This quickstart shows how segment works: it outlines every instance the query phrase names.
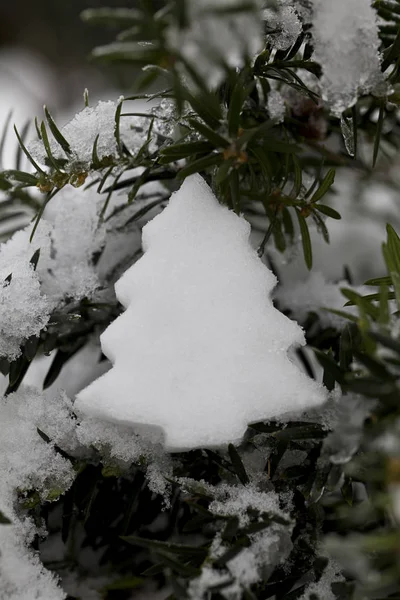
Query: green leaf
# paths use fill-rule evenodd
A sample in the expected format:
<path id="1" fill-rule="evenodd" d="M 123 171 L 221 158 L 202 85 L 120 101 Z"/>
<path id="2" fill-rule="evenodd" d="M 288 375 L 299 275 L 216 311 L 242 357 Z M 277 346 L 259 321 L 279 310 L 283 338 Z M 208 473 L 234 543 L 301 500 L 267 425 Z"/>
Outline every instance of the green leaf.
<path id="1" fill-rule="evenodd" d="M 249 479 L 242 461 L 238 452 L 233 444 L 229 444 L 228 449 L 229 456 L 237 476 L 240 482 L 244 485 L 249 484 Z"/>
<path id="2" fill-rule="evenodd" d="M 381 138 L 383 125 L 385 108 L 385 101 L 381 99 L 379 107 L 379 113 L 374 142 L 373 155 L 372 167 L 374 168 L 376 164 L 377 159 L 380 145 L 380 140 Z"/>
<path id="3" fill-rule="evenodd" d="M 318 425 L 310 424 L 299 427 L 287 427 L 273 434 L 275 438 L 280 441 L 284 441 L 289 442 L 293 440 L 320 439 L 326 437 L 327 433 Z"/>
<path id="4" fill-rule="evenodd" d="M 192 546 L 149 539 L 133 535 L 121 536 L 120 539 L 132 545 L 143 547 L 154 550 L 163 551 L 164 553 L 168 553 L 180 555 L 195 556 L 206 556 L 208 553 L 208 548 L 201 546 Z"/>
<path id="5" fill-rule="evenodd" d="M 397 60 L 400 55 L 400 27 L 395 39 L 392 45 L 383 52 L 383 59 L 381 68 L 384 73 L 390 65 Z"/>
<path id="6" fill-rule="evenodd" d="M 339 220 L 341 219 L 341 216 L 337 211 L 330 207 L 325 205 L 317 204 L 315 207 L 315 209 L 324 214 L 334 219 Z"/>
<path id="7" fill-rule="evenodd" d="M 51 386 L 55 382 L 59 375 L 66 362 L 80 350 L 85 344 L 85 339 L 81 339 L 71 350 L 65 350 L 58 349 L 53 359 L 49 369 L 44 380 L 43 385 L 43 390 L 44 390 Z"/>
<path id="8" fill-rule="evenodd" d="M 10 524 L 12 523 L 10 519 L 7 518 L 1 510 L 0 511 L 0 525 L 5 525 Z"/>
<path id="9" fill-rule="evenodd" d="M 325 353 L 317 349 L 314 349 L 314 352 L 319 363 L 324 369 L 324 383 L 330 392 L 334 386 L 334 382 L 337 381 L 340 385 L 344 385 L 344 374 L 339 367 L 335 361 L 331 352 Z"/>
<path id="10" fill-rule="evenodd" d="M 55 139 L 62 148 L 67 155 L 71 155 L 71 149 L 69 144 L 58 128 L 55 122 L 45 104 L 44 109 L 45 115 L 50 129 Z"/>
<path id="11" fill-rule="evenodd" d="M 229 184 L 230 182 L 230 187 L 231 197 L 233 209 L 237 215 L 240 215 L 240 194 L 239 181 L 239 177 L 237 169 L 233 169 L 231 174 Z"/>
<path id="12" fill-rule="evenodd" d="M 38 248 L 34 253 L 31 258 L 30 260 L 30 264 L 31 264 L 34 270 L 36 270 L 37 265 L 40 257 L 40 248 Z"/>
<path id="13" fill-rule="evenodd" d="M 241 75 L 237 79 L 232 93 L 230 99 L 227 119 L 228 117 L 228 131 L 231 136 L 236 136 L 239 129 L 241 112 L 243 104 L 245 100 L 255 87 L 255 81 L 252 81 L 250 85 L 244 86 L 244 79 L 246 75 L 246 71 L 243 71 Z"/>
<path id="14" fill-rule="evenodd" d="M 125 590 L 132 589 L 136 588 L 140 586 L 144 583 L 144 579 L 139 577 L 133 576 L 129 576 L 131 577 L 126 577 L 118 579 L 102 588 L 103 592 L 114 590 Z"/>
<path id="15" fill-rule="evenodd" d="M 290 194 L 291 197 L 296 198 L 298 197 L 301 191 L 302 183 L 302 169 L 298 157 L 293 153 L 292 159 L 294 170 L 294 183 L 293 188 Z"/>
<path id="16" fill-rule="evenodd" d="M 190 175 L 194 173 L 200 172 L 209 168 L 219 164 L 224 160 L 221 154 L 214 153 L 210 155 L 199 159 L 192 162 L 181 170 L 177 175 L 177 179 L 183 179 Z"/>
<path id="17" fill-rule="evenodd" d="M 305 218 L 301 215 L 300 211 L 296 209 L 296 213 L 299 223 L 302 240 L 303 252 L 306 265 L 309 270 L 312 268 L 312 251 L 311 240 L 307 223 Z"/>
<path id="18" fill-rule="evenodd" d="M 299 153 L 301 149 L 298 145 L 287 142 L 282 141 L 274 138 L 268 137 L 264 137 L 262 141 L 262 146 L 266 151 L 271 152 L 292 154 Z M 252 138 L 261 136 L 262 134 L 262 131 L 256 132 Z"/>
<path id="19" fill-rule="evenodd" d="M 120 121 L 123 102 L 123 100 L 118 103 L 115 114 L 115 127 L 114 134 L 118 149 L 121 151 L 120 127 Z"/>
<path id="20" fill-rule="evenodd" d="M 400 274 L 400 239 L 393 227 L 388 223 L 386 227 L 387 233 L 387 245 L 390 257 L 392 261 L 389 271 L 394 271 Z"/>
<path id="21" fill-rule="evenodd" d="M 91 54 L 92 58 L 105 63 L 131 63 L 132 65 L 143 66 L 150 64 L 157 65 L 161 57 L 159 48 L 153 46 L 149 47 L 145 47 L 136 42 L 113 42 L 113 43 L 103 46 L 96 47 Z"/>
<path id="22" fill-rule="evenodd" d="M 313 204 L 319 201 L 328 191 L 334 182 L 335 176 L 335 169 L 331 168 L 327 173 L 323 179 L 319 187 L 315 193 L 311 196 L 310 202 Z M 333 217 L 336 218 L 338 217 Z"/>
<path id="23" fill-rule="evenodd" d="M 125 27 L 129 27 L 141 22 L 143 18 L 143 14 L 138 10 L 131 8 L 90 8 L 83 11 L 80 16 L 83 21 L 89 24 Z"/>
<path id="24" fill-rule="evenodd" d="M 92 155 L 92 165 L 94 169 L 98 168 L 100 164 L 100 162 L 97 151 L 97 148 L 99 136 L 101 134 L 97 134 L 93 144 Z"/>
<path id="25" fill-rule="evenodd" d="M 220 126 L 222 117 L 220 104 L 216 101 L 216 97 L 209 94 L 193 94 L 185 88 L 181 87 L 182 95 L 183 99 L 187 101 L 192 107 L 196 114 L 212 129 L 218 129 Z"/>
<path id="26" fill-rule="evenodd" d="M 392 280 L 390 275 L 378 278 L 374 278 L 367 280 L 364 284 L 364 285 L 369 286 L 391 286 L 392 284 Z"/>
<path id="27" fill-rule="evenodd" d="M 13 112 L 14 111 L 10 110 L 7 116 L 3 126 L 2 134 L 0 140 L 0 167 L 3 163 L 3 156 L 5 144 L 6 139 Z"/>
<path id="28" fill-rule="evenodd" d="M 44 122 L 42 120 L 40 131 L 41 129 L 42 140 L 44 147 L 50 163 L 56 171 L 60 171 L 60 164 L 58 160 L 53 156 L 50 145 L 46 127 Z"/>
<path id="29" fill-rule="evenodd" d="M 171 162 L 175 161 L 202 153 L 208 153 L 213 150 L 213 146 L 210 142 L 206 141 L 199 141 L 197 142 L 192 142 L 180 144 L 175 144 L 165 148 L 160 151 L 160 155 L 168 160 L 161 162 Z"/>
<path id="30" fill-rule="evenodd" d="M 211 143 L 217 148 L 227 148 L 230 142 L 210 128 L 195 119 L 189 119 L 189 123 L 193 129 L 197 131 L 203 136 Z"/>
<path id="31" fill-rule="evenodd" d="M 146 181 L 150 171 L 150 168 L 147 168 L 141 173 L 132 187 L 129 192 L 128 197 L 128 204 L 132 203 L 136 196 L 140 188 Z"/>
<path id="32" fill-rule="evenodd" d="M 379 379 L 386 381 L 394 379 L 394 378 L 390 373 L 382 362 L 376 358 L 365 353 L 358 351 L 354 351 L 354 355 L 357 360 L 367 368 L 370 373 Z"/>
<path id="33" fill-rule="evenodd" d="M 383 346 L 393 351 L 400 356 L 400 341 L 389 336 L 379 332 L 369 331 L 368 334 L 370 337 Z"/>
<path id="34" fill-rule="evenodd" d="M 362 308 L 365 313 L 369 315 L 374 319 L 377 320 L 379 315 L 378 307 L 372 304 L 372 300 L 379 300 L 379 294 L 372 294 L 367 296 L 363 296 L 359 294 L 353 290 L 345 288 L 341 288 L 342 293 L 348 300 L 345 305 L 346 306 L 356 305 Z"/>
<path id="35" fill-rule="evenodd" d="M 87 88 L 86 87 L 83 94 L 84 104 L 85 108 L 89 107 L 89 92 Z"/>
<path id="36" fill-rule="evenodd" d="M 347 324 L 344 328 L 341 335 L 340 339 L 339 352 L 339 359 L 340 369 L 345 372 L 348 370 L 352 362 L 353 356 L 353 337 L 352 333 L 353 329 Z"/>
<path id="37" fill-rule="evenodd" d="M 17 170 L 8 170 L 4 172 L 4 176 L 8 179 L 11 179 L 24 184 L 28 186 L 36 186 L 39 180 L 35 175 L 21 171 Z"/>
<path id="38" fill-rule="evenodd" d="M 21 148 L 28 159 L 36 170 L 36 171 L 40 173 L 45 174 L 45 173 L 39 166 L 33 158 L 27 149 L 15 125 L 14 126 L 14 130 Z"/>

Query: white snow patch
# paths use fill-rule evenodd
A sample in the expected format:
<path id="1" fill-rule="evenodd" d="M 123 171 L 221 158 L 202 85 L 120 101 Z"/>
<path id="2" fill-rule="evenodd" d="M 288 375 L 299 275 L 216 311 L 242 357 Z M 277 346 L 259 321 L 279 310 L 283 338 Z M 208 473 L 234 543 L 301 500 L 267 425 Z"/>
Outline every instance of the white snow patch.
<path id="1" fill-rule="evenodd" d="M 248 423 L 321 403 L 325 397 L 322 388 L 305 376 L 288 358 L 287 349 L 294 344 L 304 344 L 303 332 L 298 325 L 277 311 L 268 299 L 277 279 L 261 262 L 249 243 L 250 225 L 220 204 L 200 175 L 187 179 L 179 191 L 172 196 L 168 208 L 143 228 L 144 255 L 116 284 L 117 297 L 127 309 L 101 336 L 103 352 L 114 364 L 113 369 L 78 394 L 76 405 L 79 410 L 96 418 L 128 425 L 151 425 L 162 429 L 166 437 L 166 447 L 170 450 L 219 445 L 241 439 Z"/>
<path id="2" fill-rule="evenodd" d="M 314 43 L 314 59 L 321 64 L 323 72 L 321 84 L 324 100 L 328 102 L 334 115 L 339 116 L 347 108 L 354 105 L 359 94 L 382 91 L 384 87 L 384 77 L 380 68 L 379 41 L 376 14 L 368 0 L 314 0 L 313 7 L 313 25 L 312 32 Z"/>

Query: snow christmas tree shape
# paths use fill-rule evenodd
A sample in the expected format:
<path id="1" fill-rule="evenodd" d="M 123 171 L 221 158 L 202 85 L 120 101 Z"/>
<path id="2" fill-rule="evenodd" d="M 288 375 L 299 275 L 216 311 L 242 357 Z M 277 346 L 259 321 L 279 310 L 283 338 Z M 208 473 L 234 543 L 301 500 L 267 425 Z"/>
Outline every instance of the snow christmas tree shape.
<path id="1" fill-rule="evenodd" d="M 203 447 L 213 447 L 240 440 L 248 424 L 320 404 L 326 398 L 323 389 L 299 370 L 288 358 L 287 351 L 292 344 L 304 344 L 303 332 L 299 326 L 275 309 L 269 296 L 277 280 L 260 260 L 249 242 L 250 227 L 247 222 L 219 203 L 209 187 L 198 174 L 186 179 L 180 190 L 173 195 L 167 208 L 143 228 L 144 256 L 123 275 L 116 285 L 116 295 L 127 310 L 110 325 L 101 338 L 103 352 L 113 363 L 114 367 L 77 395 L 75 407 L 78 411 L 104 420 L 137 426 L 146 425 L 162 429 L 167 450 L 174 451 Z"/>

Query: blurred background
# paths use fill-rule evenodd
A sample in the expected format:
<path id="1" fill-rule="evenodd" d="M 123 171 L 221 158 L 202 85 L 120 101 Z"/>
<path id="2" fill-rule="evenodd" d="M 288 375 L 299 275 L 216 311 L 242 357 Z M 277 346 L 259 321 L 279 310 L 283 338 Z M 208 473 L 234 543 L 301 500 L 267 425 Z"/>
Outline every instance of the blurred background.
<path id="1" fill-rule="evenodd" d="M 83 108 L 83 92 L 85 88 L 89 89 L 91 103 L 99 99 L 116 99 L 120 94 L 129 91 L 136 73 L 126 69 L 111 69 L 91 63 L 88 56 L 93 47 L 112 41 L 116 33 L 114 29 L 88 26 L 79 17 L 84 9 L 105 6 L 103 0 L 13 0 L 0 0 L 0 132 L 2 131 L 9 112 L 13 111 L 11 123 L 21 129 L 28 119 L 33 119 L 36 115 L 41 118 L 43 103 L 48 106 L 61 125 L 70 119 L 75 113 Z M 12 168 L 16 149 L 15 136 L 9 132 L 6 143 L 5 168 Z M 135 7 L 139 3 L 134 0 L 107 0 L 107 6 Z M 29 138 L 33 136 L 33 126 Z M 161 2 L 154 2 L 155 7 Z"/>
<path id="2" fill-rule="evenodd" d="M 110 74 L 107 69 L 101 69 L 88 62 L 88 55 L 95 45 L 105 43 L 113 38 L 114 31 L 89 26 L 81 21 L 80 14 L 84 9 L 105 6 L 101 0 L 71 0 L 67 2 L 59 0 L 15 0 L 11 3 L 7 0 L 0 0 L 0 72 L 2 79 L 13 72 L 16 78 L 26 75 L 24 68 L 35 64 L 41 72 L 36 74 L 38 79 L 42 73 L 51 74 L 56 82 L 57 99 L 60 106 L 68 106 L 88 84 L 88 77 L 95 89 L 101 89 Z M 137 4 L 134 0 L 108 0 L 106 5 L 133 7 Z M 35 80 L 35 73 L 31 71 L 27 84 Z M 3 84 L 0 90 L 1 96 L 5 90 Z M 22 68 L 18 69 L 19 60 Z"/>

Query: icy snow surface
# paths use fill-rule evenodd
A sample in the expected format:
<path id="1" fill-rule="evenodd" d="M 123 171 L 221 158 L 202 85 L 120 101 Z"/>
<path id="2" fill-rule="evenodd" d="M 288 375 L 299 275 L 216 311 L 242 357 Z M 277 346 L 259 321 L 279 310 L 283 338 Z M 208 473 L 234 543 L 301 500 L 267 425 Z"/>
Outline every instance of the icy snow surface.
<path id="1" fill-rule="evenodd" d="M 116 284 L 117 297 L 127 310 L 101 336 L 103 352 L 115 364 L 112 369 L 81 392 L 77 397 L 76 409 L 97 418 L 131 425 L 140 424 L 158 427 L 164 430 L 167 450 L 181 450 L 204 446 L 216 446 L 241 439 L 248 423 L 280 415 L 291 410 L 300 410 L 323 402 L 324 394 L 320 386 L 306 377 L 288 358 L 287 351 L 292 344 L 305 344 L 302 330 L 273 307 L 269 295 L 276 282 L 274 275 L 262 264 L 249 242 L 250 225 L 220 204 L 200 175 L 187 178 L 179 191 L 173 195 L 167 208 L 143 228 L 144 255 Z"/>
<path id="2" fill-rule="evenodd" d="M 376 14 L 368 0 L 314 0 L 313 25 L 312 32 L 315 50 L 313 59 L 321 64 L 323 72 L 321 83 L 324 99 L 330 104 L 333 115 L 340 116 L 342 112 L 356 102 L 358 93 L 367 93 L 376 91 L 384 85 L 384 79 L 380 69 L 379 42 Z"/>

